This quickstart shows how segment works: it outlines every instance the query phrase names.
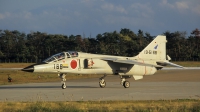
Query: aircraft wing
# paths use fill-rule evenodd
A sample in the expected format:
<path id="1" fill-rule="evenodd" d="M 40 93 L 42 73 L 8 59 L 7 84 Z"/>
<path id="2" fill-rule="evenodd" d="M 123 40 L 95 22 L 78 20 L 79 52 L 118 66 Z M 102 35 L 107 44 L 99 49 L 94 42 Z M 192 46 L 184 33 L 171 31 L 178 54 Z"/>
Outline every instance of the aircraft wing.
<path id="1" fill-rule="evenodd" d="M 151 64 L 145 63 L 144 63 L 134 60 L 130 60 L 128 59 L 124 60 L 116 58 L 102 58 L 102 60 L 115 62 L 118 63 L 130 64 L 135 65 L 148 66 L 160 67 L 164 68 L 162 67 L 164 66 Z"/>
<path id="2" fill-rule="evenodd" d="M 156 62 L 160 65 L 166 65 L 164 66 L 168 65 L 181 68 L 185 68 L 184 67 L 170 62 L 164 61 L 158 61 Z"/>

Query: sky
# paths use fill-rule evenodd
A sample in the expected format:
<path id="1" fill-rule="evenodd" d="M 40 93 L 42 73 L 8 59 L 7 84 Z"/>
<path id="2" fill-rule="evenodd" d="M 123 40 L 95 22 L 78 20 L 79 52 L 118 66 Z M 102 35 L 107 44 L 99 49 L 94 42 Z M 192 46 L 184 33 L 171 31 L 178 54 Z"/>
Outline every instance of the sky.
<path id="1" fill-rule="evenodd" d="M 200 29 L 200 0 L 0 0 L 0 30 L 17 30 L 26 34 L 37 31 L 42 32 L 49 34 L 77 35 L 81 35 L 87 37 L 96 37 L 97 34 L 102 34 L 106 32 L 120 31 L 123 28 L 127 28 L 131 30 L 136 34 L 140 28 L 145 34 L 147 32 L 154 36 L 161 34 L 167 31 L 173 32 L 178 31 L 186 31 L 188 35 L 196 28 Z"/>

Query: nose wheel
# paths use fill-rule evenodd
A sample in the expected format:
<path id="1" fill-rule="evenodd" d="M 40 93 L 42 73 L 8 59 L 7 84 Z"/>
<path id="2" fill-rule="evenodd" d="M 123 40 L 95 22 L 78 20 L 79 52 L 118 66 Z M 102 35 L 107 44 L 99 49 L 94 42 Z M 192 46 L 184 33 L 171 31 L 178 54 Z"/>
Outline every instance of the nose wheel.
<path id="1" fill-rule="evenodd" d="M 66 82 L 65 84 L 66 80 L 65 76 L 67 75 L 64 74 L 58 74 L 58 76 L 62 79 L 61 83 L 63 83 L 61 87 L 63 88 L 61 89 L 66 89 Z"/>
<path id="2" fill-rule="evenodd" d="M 66 84 L 64 84 L 66 83 L 62 84 L 62 89 L 66 89 Z"/>

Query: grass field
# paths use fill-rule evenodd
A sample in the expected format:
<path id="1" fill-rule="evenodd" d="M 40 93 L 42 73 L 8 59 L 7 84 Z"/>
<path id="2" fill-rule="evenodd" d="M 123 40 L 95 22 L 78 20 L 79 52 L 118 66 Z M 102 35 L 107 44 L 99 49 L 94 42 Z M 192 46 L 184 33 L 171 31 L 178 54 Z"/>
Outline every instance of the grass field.
<path id="1" fill-rule="evenodd" d="M 177 61 L 172 63 L 175 63 L 182 66 L 187 67 L 200 67 L 200 61 Z"/>
<path id="2" fill-rule="evenodd" d="M 33 64 L 35 63 L 0 63 L 0 68 L 23 68 Z"/>
<path id="3" fill-rule="evenodd" d="M 151 100 L 152 101 L 87 101 L 67 102 L 40 102 L 42 101 L 34 102 L 0 102 L 0 111 L 5 112 L 15 112 L 13 111 L 22 112 L 44 112 L 42 111 L 49 112 L 200 112 L 200 100 L 189 100 L 185 99 L 187 100 L 159 100 L 155 101 Z"/>

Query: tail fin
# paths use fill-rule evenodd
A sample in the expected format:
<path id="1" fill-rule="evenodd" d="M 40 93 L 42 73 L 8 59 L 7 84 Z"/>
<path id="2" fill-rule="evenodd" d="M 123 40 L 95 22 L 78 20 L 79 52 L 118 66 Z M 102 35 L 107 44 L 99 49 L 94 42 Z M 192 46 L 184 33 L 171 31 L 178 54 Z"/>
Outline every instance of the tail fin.
<path id="1" fill-rule="evenodd" d="M 162 60 L 166 60 L 166 45 L 167 39 L 166 41 L 166 36 L 158 35 L 147 47 L 142 50 L 143 51 L 139 53 L 137 57 L 140 58 L 145 59 L 149 59 Z"/>

